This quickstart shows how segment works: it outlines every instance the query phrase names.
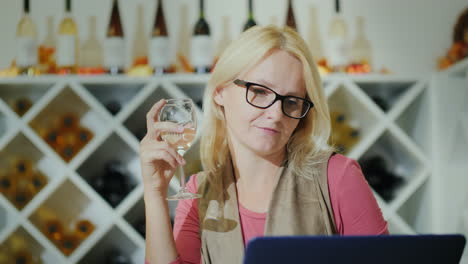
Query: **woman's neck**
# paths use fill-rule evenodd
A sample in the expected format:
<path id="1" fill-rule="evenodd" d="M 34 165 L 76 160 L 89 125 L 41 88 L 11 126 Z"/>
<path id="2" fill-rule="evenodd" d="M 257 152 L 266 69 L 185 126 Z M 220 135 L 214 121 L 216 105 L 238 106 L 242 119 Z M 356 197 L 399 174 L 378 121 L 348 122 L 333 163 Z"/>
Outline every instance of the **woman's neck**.
<path id="1" fill-rule="evenodd" d="M 239 142 L 234 143 L 230 141 L 229 146 L 234 172 L 236 180 L 241 187 L 256 191 L 261 191 L 264 187 L 268 188 L 274 186 L 278 177 L 277 173 L 286 156 L 286 151 L 280 151 L 266 156 L 262 156 L 257 154 Z"/>

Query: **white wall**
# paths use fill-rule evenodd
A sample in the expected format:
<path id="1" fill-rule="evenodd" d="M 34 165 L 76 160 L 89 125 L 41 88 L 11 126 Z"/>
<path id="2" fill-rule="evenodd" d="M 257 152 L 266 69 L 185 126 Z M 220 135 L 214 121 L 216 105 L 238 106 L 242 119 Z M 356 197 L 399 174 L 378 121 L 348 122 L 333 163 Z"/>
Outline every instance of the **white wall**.
<path id="1" fill-rule="evenodd" d="M 444 54 L 451 43 L 452 30 L 456 19 L 463 9 L 468 7 L 465 0 L 342 0 L 342 9 L 349 26 L 351 36 L 354 36 L 356 15 L 363 15 L 366 20 L 367 35 L 374 49 L 374 63 L 377 69 L 384 66 L 397 73 L 409 73 L 422 74 L 434 71 L 437 57 Z M 206 16 L 211 28 L 215 40 L 219 40 L 222 30 L 222 16 L 228 16 L 230 20 L 230 31 L 232 39 L 238 35 L 246 18 L 247 0 L 206 0 Z M 14 56 L 16 24 L 21 14 L 22 0 L 0 0 L 0 69 L 9 65 Z M 73 13 L 78 24 L 82 42 L 87 38 L 88 17 L 92 15 L 98 16 L 98 34 L 103 39 L 110 11 L 111 0 L 73 0 Z M 319 27 L 322 32 L 322 40 L 325 39 L 329 21 L 332 13 L 334 0 L 293 0 L 300 33 L 307 38 L 310 21 L 310 10 L 313 5 L 318 8 Z M 134 29 L 137 3 L 143 3 L 145 7 L 146 30 L 149 30 L 153 20 L 156 0 L 119 0 L 127 41 L 130 45 Z M 56 26 L 62 16 L 65 0 L 30 0 L 32 16 L 36 22 L 41 41 L 44 37 L 46 28 L 46 16 L 54 14 Z M 173 44 L 176 44 L 179 28 L 179 7 L 183 4 L 189 5 L 189 20 L 192 26 L 197 14 L 197 0 L 165 0 L 166 17 Z M 276 21 L 282 24 L 285 16 L 286 0 L 255 0 L 254 6 L 258 24 L 266 24 Z"/>

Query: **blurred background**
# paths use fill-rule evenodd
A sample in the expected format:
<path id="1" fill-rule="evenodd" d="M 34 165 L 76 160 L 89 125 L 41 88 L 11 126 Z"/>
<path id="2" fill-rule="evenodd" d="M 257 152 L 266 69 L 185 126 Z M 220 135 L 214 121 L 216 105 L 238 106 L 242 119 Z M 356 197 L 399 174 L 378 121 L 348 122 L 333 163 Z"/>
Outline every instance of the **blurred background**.
<path id="1" fill-rule="evenodd" d="M 145 115 L 152 105 L 162 98 L 193 98 L 199 122 L 203 123 L 203 91 L 219 56 L 226 46 L 252 25 L 287 25 L 296 29 L 308 44 L 319 68 L 325 93 L 329 101 L 333 131 L 330 141 L 343 154 L 359 162 L 388 223 L 391 234 L 428 234 L 459 233 L 468 235 L 468 64 L 468 6 L 466 1 L 405 0 L 236 0 L 98 0 L 0 0 L 0 204 L 0 263 L 144 263 L 145 228 L 143 193 L 138 156 L 139 142 L 146 133 Z M 189 176 L 203 169 L 198 154 L 200 141 L 197 137 L 186 155 L 185 175 Z M 180 186 L 175 176 L 169 190 L 173 194 Z M 171 216 L 177 203 L 170 202 Z M 466 251 L 462 263 L 468 263 Z"/>

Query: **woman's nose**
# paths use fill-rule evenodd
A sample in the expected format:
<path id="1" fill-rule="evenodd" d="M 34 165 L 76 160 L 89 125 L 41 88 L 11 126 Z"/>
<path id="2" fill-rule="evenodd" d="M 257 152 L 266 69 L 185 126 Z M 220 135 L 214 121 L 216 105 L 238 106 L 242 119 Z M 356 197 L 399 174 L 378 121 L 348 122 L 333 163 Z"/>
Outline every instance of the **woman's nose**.
<path id="1" fill-rule="evenodd" d="M 277 100 L 274 104 L 269 107 L 270 108 L 265 109 L 267 113 L 267 117 L 273 119 L 278 119 L 282 118 L 284 114 L 283 115 L 282 106 L 282 102 L 279 100 Z"/>

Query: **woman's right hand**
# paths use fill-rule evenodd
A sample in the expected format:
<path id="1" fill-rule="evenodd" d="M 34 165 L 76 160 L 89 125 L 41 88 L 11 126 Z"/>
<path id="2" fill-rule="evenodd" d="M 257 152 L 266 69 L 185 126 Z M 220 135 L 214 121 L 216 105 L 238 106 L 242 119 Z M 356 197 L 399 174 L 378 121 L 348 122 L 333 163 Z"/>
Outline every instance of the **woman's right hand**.
<path id="1" fill-rule="evenodd" d="M 179 133 L 183 132 L 183 127 L 171 122 L 158 122 L 158 116 L 160 111 L 167 102 L 163 99 L 154 104 L 146 116 L 147 129 L 147 133 L 141 141 L 139 153 L 141 166 L 142 178 L 145 190 L 151 190 L 166 196 L 169 183 L 173 176 L 177 167 L 185 164 L 185 160 L 169 144 L 161 139 L 161 133 L 166 132 L 174 132 Z"/>

